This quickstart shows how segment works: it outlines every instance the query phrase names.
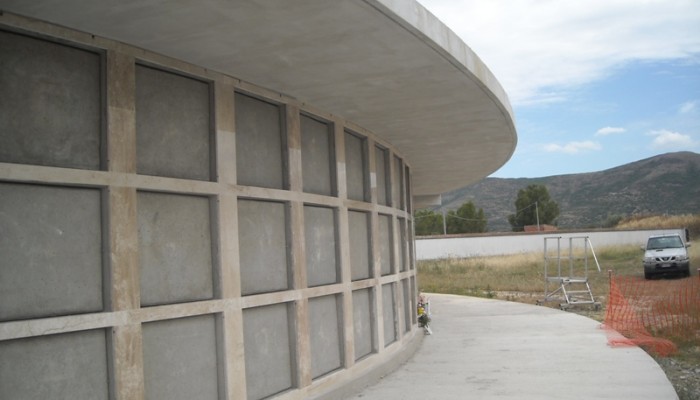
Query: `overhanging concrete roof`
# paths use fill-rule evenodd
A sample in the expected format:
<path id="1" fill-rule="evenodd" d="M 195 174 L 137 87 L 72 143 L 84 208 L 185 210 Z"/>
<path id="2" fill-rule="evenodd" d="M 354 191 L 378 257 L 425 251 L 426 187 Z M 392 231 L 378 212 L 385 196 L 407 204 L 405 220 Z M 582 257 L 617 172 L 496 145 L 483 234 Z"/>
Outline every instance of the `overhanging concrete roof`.
<path id="1" fill-rule="evenodd" d="M 425 198 L 473 183 L 497 170 L 511 157 L 517 142 L 513 113 L 505 92 L 490 71 L 462 40 L 414 0 L 300 0 L 290 1 L 268 0 L 233 1 L 215 0 L 127 0 L 121 1 L 55 0 L 0 0 L 0 9 L 35 18 L 120 41 L 230 75 L 293 97 L 369 129 L 396 147 L 412 166 L 414 196 Z"/>

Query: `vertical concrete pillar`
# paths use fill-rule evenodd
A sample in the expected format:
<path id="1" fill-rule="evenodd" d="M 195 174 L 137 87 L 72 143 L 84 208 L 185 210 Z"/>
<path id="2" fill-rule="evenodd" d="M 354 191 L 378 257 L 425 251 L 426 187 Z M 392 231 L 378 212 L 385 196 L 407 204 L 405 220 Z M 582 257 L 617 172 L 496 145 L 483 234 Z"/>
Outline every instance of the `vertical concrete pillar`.
<path id="1" fill-rule="evenodd" d="M 108 223 L 110 278 L 110 307 L 112 311 L 126 311 L 135 310 L 140 307 L 140 278 L 138 248 L 138 229 L 136 203 L 136 190 L 132 188 L 110 186 L 107 191 L 107 213 Z M 111 50 L 107 54 L 106 80 L 107 124 L 106 140 L 107 146 L 107 169 L 111 172 L 136 173 L 135 83 L 135 61 L 132 57 Z M 141 329 L 140 323 L 130 323 L 126 325 L 114 327 L 111 334 L 111 356 L 114 373 L 113 391 L 116 400 L 140 400 L 144 397 L 143 355 Z"/>
<path id="2" fill-rule="evenodd" d="M 343 285 L 342 302 L 342 320 L 343 324 L 342 335 L 344 342 L 343 365 L 347 368 L 353 367 L 355 360 L 355 349 L 353 337 L 354 333 L 353 308 L 350 255 L 349 240 L 349 225 L 348 208 L 345 206 L 340 206 L 338 212 L 338 249 L 341 280 Z M 347 199 L 347 185 L 345 159 L 345 134 L 342 121 L 337 120 L 333 123 L 334 129 L 335 159 L 336 163 L 335 170 L 336 174 L 337 194 L 340 199 Z"/>
<path id="3" fill-rule="evenodd" d="M 369 177 L 369 196 L 368 201 L 373 204 L 378 204 L 377 181 L 376 149 L 375 141 L 368 138 L 367 141 L 367 157 Z"/>
<path id="4" fill-rule="evenodd" d="M 301 142 L 301 133 L 299 108 L 294 105 L 287 105 L 285 108 L 285 114 L 288 154 L 288 161 L 289 187 L 292 192 L 303 192 L 302 177 Z"/>
<path id="5" fill-rule="evenodd" d="M 290 229 L 291 255 L 293 288 L 297 290 L 307 288 L 307 280 L 304 226 L 304 204 L 300 201 L 291 201 L 290 207 L 289 225 Z M 295 340 L 297 368 L 297 383 L 299 387 L 305 387 L 311 384 L 312 379 L 311 358 L 311 351 L 309 337 L 309 314 L 308 299 L 304 297 L 296 301 L 294 309 L 295 313 Z M 286 131 L 287 135 L 289 187 L 292 192 L 303 192 L 303 178 L 302 174 L 300 110 L 296 105 L 288 105 L 285 107 L 286 113 Z"/>
<path id="6" fill-rule="evenodd" d="M 396 274 L 400 273 L 400 266 L 401 258 L 399 253 L 401 250 L 401 243 L 402 237 L 400 231 L 401 228 L 398 219 L 395 215 L 392 215 L 392 240 L 391 247 L 393 268 L 392 273 Z M 404 312 L 405 308 L 403 293 L 404 288 L 401 279 L 396 283 L 395 296 L 397 327 L 397 340 L 401 340 L 404 335 L 404 324 L 405 316 Z"/>
<path id="7" fill-rule="evenodd" d="M 375 322 L 377 342 L 377 351 L 381 352 L 384 347 L 384 339 L 383 314 L 382 287 L 381 283 L 382 269 L 382 262 L 380 252 L 381 247 L 379 231 L 379 215 L 375 206 L 370 214 L 370 251 L 372 262 L 372 276 L 375 280 L 375 292 L 373 305 L 375 315 L 373 319 Z M 376 206 L 377 200 L 376 173 L 377 169 L 375 152 L 376 148 L 375 144 L 373 140 L 367 139 L 368 144 L 367 148 L 368 154 L 368 168 L 371 179 L 370 198 L 370 202 Z"/>
<path id="8" fill-rule="evenodd" d="M 220 385 L 227 399 L 236 400 L 243 400 L 247 398 L 246 385 L 243 322 L 243 315 L 239 302 L 232 300 L 241 298 L 238 228 L 238 207 L 236 195 L 225 190 L 218 198 L 218 213 L 219 217 L 218 230 L 219 264 L 218 279 L 218 296 L 229 301 L 222 314 L 218 341 L 223 352 L 219 359 L 220 375 L 223 381 Z M 221 185 L 235 185 L 237 181 L 236 160 L 234 85 L 216 81 L 214 89 L 214 99 L 216 150 L 216 179 Z"/>

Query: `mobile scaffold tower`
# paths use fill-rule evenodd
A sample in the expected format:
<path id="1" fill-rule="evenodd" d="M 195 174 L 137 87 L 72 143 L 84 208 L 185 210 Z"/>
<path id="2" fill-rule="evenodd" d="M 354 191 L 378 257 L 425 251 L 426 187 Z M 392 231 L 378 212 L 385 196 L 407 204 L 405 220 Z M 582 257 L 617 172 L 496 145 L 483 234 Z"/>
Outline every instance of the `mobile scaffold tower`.
<path id="1" fill-rule="evenodd" d="M 545 302 L 557 300 L 561 301 L 560 308 L 564 310 L 577 305 L 592 305 L 597 311 L 602 305 L 594 299 L 588 279 L 589 259 L 589 253 L 593 255 L 599 273 L 601 269 L 592 245 L 588 236 L 568 237 L 568 250 L 567 254 L 562 254 L 562 237 L 544 237 L 544 298 L 536 303 L 541 304 Z M 568 264 L 568 274 L 563 269 L 563 264 Z M 583 249 L 575 252 L 574 247 Z M 555 242 L 556 250 L 552 249 Z"/>

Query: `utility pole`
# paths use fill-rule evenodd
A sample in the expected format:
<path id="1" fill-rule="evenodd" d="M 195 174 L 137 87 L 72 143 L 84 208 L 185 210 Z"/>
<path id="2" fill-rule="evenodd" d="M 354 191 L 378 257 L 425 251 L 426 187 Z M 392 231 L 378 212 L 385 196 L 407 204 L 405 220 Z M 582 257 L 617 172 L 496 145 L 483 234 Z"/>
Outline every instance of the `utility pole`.
<path id="1" fill-rule="evenodd" d="M 536 208 L 536 213 L 537 229 L 538 233 L 540 230 L 539 216 L 538 209 L 538 203 L 536 200 L 535 204 Z"/>
<path id="2" fill-rule="evenodd" d="M 443 234 L 446 235 L 446 216 L 444 207 L 442 208 L 443 224 Z"/>

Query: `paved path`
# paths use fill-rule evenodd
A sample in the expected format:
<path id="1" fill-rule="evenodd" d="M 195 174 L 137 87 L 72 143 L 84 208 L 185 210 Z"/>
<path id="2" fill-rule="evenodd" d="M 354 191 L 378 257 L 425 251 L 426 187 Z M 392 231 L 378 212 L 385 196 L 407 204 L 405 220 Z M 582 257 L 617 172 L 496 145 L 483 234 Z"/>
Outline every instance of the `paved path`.
<path id="1" fill-rule="evenodd" d="M 426 336 L 421 347 L 412 359 L 393 373 L 351 398 L 358 400 L 382 400 L 519 399 L 608 399 L 661 400 L 678 398 L 671 384 L 658 364 L 641 349 L 634 347 L 608 347 L 606 332 L 600 328 L 600 323 L 573 313 L 542 307 L 510 302 L 459 296 L 429 295 L 431 303 L 433 335 Z"/>

